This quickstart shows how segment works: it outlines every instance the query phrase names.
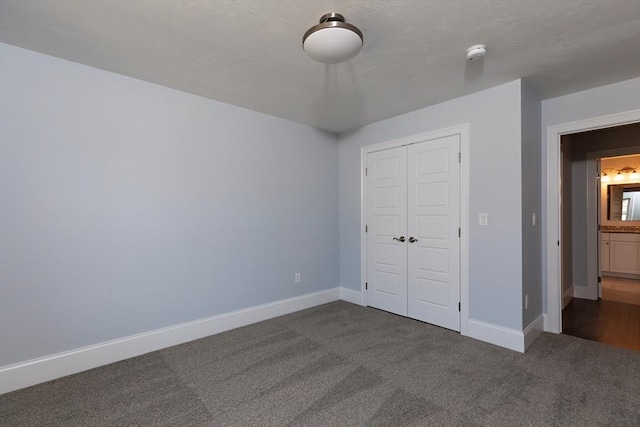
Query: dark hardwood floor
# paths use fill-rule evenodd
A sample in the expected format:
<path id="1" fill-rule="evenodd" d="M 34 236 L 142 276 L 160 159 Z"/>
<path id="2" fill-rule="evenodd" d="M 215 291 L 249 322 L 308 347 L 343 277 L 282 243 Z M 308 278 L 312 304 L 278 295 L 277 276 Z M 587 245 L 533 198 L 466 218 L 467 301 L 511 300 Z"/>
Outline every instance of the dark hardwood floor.
<path id="1" fill-rule="evenodd" d="M 640 305 L 640 280 L 629 279 L 610 277 L 604 276 L 606 277 L 602 277 L 602 300 L 612 301 L 630 304 Z"/>
<path id="2" fill-rule="evenodd" d="M 574 336 L 605 343 L 619 347 L 640 351 L 640 305 L 635 305 L 602 300 L 597 301 L 574 298 L 563 311 L 563 333 Z"/>

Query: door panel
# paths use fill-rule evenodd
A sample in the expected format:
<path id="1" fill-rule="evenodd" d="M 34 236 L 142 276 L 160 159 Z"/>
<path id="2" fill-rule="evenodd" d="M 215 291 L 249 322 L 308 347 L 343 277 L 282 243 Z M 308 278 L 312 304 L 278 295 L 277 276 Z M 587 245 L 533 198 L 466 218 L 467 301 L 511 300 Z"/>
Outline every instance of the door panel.
<path id="1" fill-rule="evenodd" d="M 458 231 L 460 222 L 460 177 L 458 156 L 460 144 L 459 136 L 455 135 L 408 146 L 408 191 L 407 195 L 408 217 L 408 235 L 418 240 L 408 244 L 408 316 L 423 321 L 458 331 L 460 330 L 460 314 L 459 310 L 460 292 L 460 244 Z"/>
<path id="2" fill-rule="evenodd" d="M 430 271 L 436 273 L 448 274 L 449 255 L 449 251 L 441 248 L 435 248 L 417 247 L 418 257 L 417 255 L 418 263 L 418 269 L 424 271 Z"/>
<path id="3" fill-rule="evenodd" d="M 407 226 L 407 155 L 406 146 L 372 153 L 367 156 L 367 198 L 368 202 L 367 215 L 367 279 L 368 283 L 367 298 L 368 305 L 400 315 L 407 316 L 407 243 L 394 240 L 394 237 L 406 236 Z"/>
<path id="4" fill-rule="evenodd" d="M 449 303 L 448 283 L 446 282 L 417 278 L 417 301 L 428 304 L 434 304 L 443 307 L 448 307 Z"/>

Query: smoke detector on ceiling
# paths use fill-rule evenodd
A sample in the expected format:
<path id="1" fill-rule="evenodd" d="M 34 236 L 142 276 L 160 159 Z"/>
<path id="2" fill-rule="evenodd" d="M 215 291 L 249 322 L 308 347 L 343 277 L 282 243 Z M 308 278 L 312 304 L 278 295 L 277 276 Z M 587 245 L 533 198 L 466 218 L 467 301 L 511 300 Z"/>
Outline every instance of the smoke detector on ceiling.
<path id="1" fill-rule="evenodd" d="M 467 49 L 467 53 L 466 56 L 469 61 L 473 61 L 478 59 L 484 57 L 486 53 L 486 46 L 482 44 L 478 44 L 478 45 L 471 46 L 471 47 Z"/>

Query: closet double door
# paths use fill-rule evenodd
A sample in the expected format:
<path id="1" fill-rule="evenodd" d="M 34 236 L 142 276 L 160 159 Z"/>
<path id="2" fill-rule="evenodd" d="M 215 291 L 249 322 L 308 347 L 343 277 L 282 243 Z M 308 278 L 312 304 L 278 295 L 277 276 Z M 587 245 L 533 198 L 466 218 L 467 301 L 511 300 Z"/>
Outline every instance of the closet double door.
<path id="1" fill-rule="evenodd" d="M 367 248 L 367 302 L 370 306 L 454 330 L 460 331 L 460 135 L 453 135 L 441 138 L 371 153 L 367 157 L 366 186 Z"/>

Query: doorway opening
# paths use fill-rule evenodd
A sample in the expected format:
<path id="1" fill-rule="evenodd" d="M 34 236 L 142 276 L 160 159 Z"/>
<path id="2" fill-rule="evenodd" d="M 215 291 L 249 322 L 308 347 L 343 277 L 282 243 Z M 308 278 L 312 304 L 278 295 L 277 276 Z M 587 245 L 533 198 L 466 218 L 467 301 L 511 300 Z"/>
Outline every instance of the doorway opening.
<path id="1" fill-rule="evenodd" d="M 560 258 L 562 309 L 562 333 L 640 351 L 640 122 L 584 132 L 565 134 L 560 137 L 560 186 L 561 206 L 560 223 L 562 247 Z"/>
<path id="2" fill-rule="evenodd" d="M 543 224 L 545 241 L 546 263 L 546 316 L 544 320 L 544 330 L 553 333 L 562 333 L 562 312 L 561 265 L 564 242 L 561 238 L 561 171 L 561 136 L 574 133 L 607 128 L 636 123 L 640 123 L 640 108 L 635 110 L 558 124 L 547 127 L 546 134 L 546 170 L 547 174 L 546 209 L 546 220 Z"/>

